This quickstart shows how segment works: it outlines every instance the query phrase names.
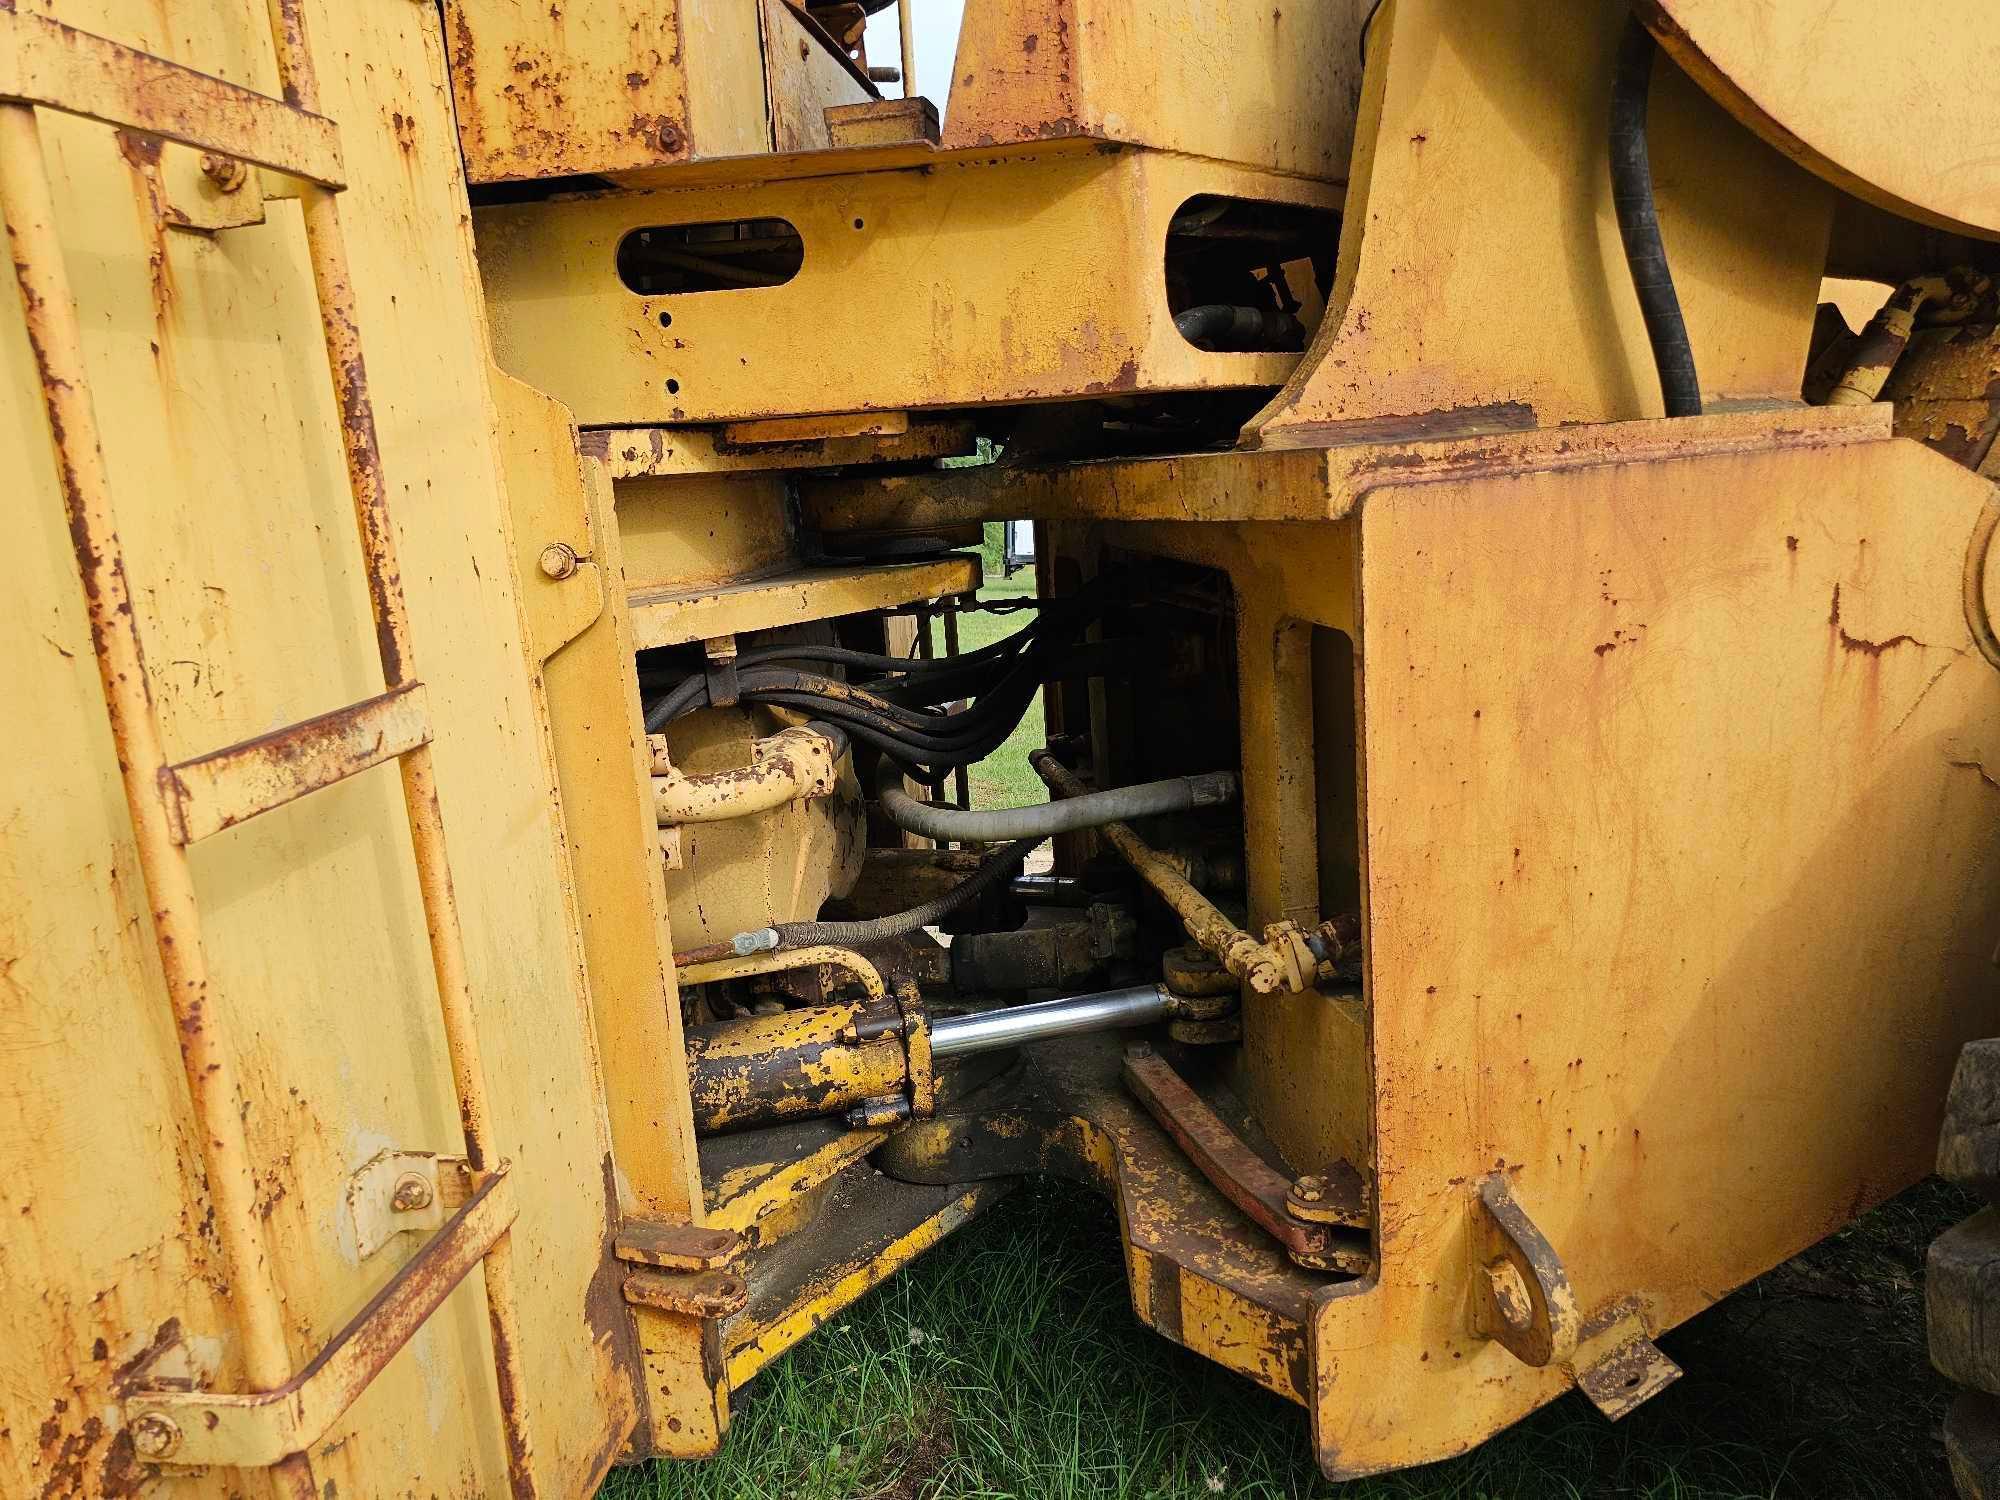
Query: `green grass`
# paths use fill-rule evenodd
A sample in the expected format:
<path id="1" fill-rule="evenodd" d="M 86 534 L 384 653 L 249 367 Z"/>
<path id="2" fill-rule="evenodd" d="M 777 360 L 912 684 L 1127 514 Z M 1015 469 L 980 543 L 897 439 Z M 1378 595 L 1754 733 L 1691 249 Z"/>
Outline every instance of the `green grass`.
<path id="1" fill-rule="evenodd" d="M 702 1464 L 658 1464 L 617 1472 L 601 1491 L 606 1500 L 735 1500 L 776 1495 L 811 1500 L 947 1500 L 947 1496 L 1036 1500 L 1336 1497 L 1340 1500 L 1541 1500 L 1610 1496 L 1695 1500 L 1933 1497 L 1949 1494 L 1937 1428 L 1948 1392 L 1924 1359 L 1920 1279 L 1924 1245 L 1974 1206 L 1962 1193 L 1927 1182 L 1745 1288 L 1661 1341 L 1688 1374 L 1616 1426 L 1572 1393 L 1460 1460 L 1341 1487 L 1322 1480 L 1309 1457 L 1304 1413 L 1151 1334 L 1130 1316 L 1113 1216 L 1094 1196 L 1064 1185 L 1031 1185 L 816 1333 L 736 1396 L 734 1425 L 721 1457 Z"/>

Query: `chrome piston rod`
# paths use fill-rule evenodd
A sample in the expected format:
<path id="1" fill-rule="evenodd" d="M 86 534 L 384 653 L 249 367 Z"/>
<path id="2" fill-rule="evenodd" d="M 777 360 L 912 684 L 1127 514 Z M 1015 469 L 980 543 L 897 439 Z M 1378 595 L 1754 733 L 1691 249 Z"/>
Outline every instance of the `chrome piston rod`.
<path id="1" fill-rule="evenodd" d="M 1049 1038 L 1142 1025 L 1167 1018 L 1173 998 L 1163 986 L 1145 984 L 938 1019 L 931 1024 L 931 1052 L 936 1059 L 977 1054 Z"/>

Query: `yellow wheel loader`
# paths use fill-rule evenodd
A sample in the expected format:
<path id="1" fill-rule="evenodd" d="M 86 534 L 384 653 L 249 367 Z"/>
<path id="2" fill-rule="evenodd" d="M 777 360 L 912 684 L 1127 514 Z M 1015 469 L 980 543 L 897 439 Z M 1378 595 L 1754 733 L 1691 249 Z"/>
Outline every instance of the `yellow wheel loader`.
<path id="1" fill-rule="evenodd" d="M 13 285 L 0 295 L 0 451 L 9 530 L 0 765 L 0 1495 L 590 1496 L 614 1463 L 716 1454 L 742 1393 L 814 1328 L 1039 1173 L 1108 1194 L 1137 1319 L 1306 1411 L 1318 1466 L 1340 1479 L 1457 1455 L 1574 1388 L 1616 1420 L 1677 1378 L 1659 1335 L 1930 1171 L 1960 1047 L 2000 1031 L 2000 649 L 1991 620 L 2000 398 L 2000 11 L 1987 0 L 966 0 L 949 77 L 914 77 L 917 0 L 864 0 L 0 0 L 0 193 Z M 2000 1234 L 1989 1211 L 1935 1252 L 1931 1319 L 1941 1369 L 1995 1391 Z M 2000 1086 L 1978 1046 L 1961 1066 L 1942 1164 L 1963 1182 L 2000 1186 Z M 2000 1494 L 2000 1408 L 1971 1395 L 1951 1421 L 1964 1492 Z M 1033 526 L 1035 595 L 984 595 L 980 542 L 994 523 Z M 973 799 L 969 771 L 1009 746 L 1035 797 Z"/>

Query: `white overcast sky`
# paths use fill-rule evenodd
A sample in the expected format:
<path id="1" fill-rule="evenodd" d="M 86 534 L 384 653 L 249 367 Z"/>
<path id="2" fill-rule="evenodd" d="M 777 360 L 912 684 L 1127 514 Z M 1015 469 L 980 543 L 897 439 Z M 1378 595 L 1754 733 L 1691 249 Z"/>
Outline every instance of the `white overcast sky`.
<path id="1" fill-rule="evenodd" d="M 901 0 L 913 7 L 915 39 L 917 91 L 937 105 L 941 116 L 945 112 L 964 0 Z M 871 65 L 899 66 L 900 49 L 896 6 L 891 6 L 870 17 L 867 34 L 867 54 Z M 896 89 L 891 85 L 882 87 L 885 94 L 893 95 Z"/>

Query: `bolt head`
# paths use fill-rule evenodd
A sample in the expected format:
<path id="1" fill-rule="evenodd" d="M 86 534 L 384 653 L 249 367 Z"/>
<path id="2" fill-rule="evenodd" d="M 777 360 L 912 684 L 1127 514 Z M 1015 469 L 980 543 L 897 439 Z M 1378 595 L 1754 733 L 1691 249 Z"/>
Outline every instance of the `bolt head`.
<path id="1" fill-rule="evenodd" d="M 677 153 L 683 145 L 683 136 L 681 131 L 675 124 L 667 123 L 659 127 L 657 139 L 661 149 L 669 153 Z"/>
<path id="2" fill-rule="evenodd" d="M 240 190 L 247 182 L 248 166 L 240 159 L 218 153 L 209 152 L 202 155 L 200 162 L 202 172 L 220 192 L 233 193 Z"/>
<path id="3" fill-rule="evenodd" d="M 1323 1178 L 1316 1176 L 1303 1176 L 1296 1181 L 1292 1189 L 1293 1194 L 1302 1202 L 1317 1203 L 1325 1197 L 1326 1185 Z"/>
<path id="4" fill-rule="evenodd" d="M 552 543 L 542 550 L 539 560 L 540 570 L 551 580 L 565 580 L 576 573 L 579 561 L 577 554 L 567 543 Z"/>
<path id="5" fill-rule="evenodd" d="M 420 1174 L 410 1173 L 404 1175 L 397 1181 L 392 1197 L 392 1209 L 401 1212 L 411 1212 L 430 1207 L 434 1197 L 434 1191 L 429 1180 Z"/>
<path id="6" fill-rule="evenodd" d="M 177 1424 L 167 1417 L 156 1413 L 146 1413 L 135 1420 L 130 1429 L 135 1453 L 143 1459 L 155 1461 L 166 1458 L 180 1445 L 182 1434 Z"/>

